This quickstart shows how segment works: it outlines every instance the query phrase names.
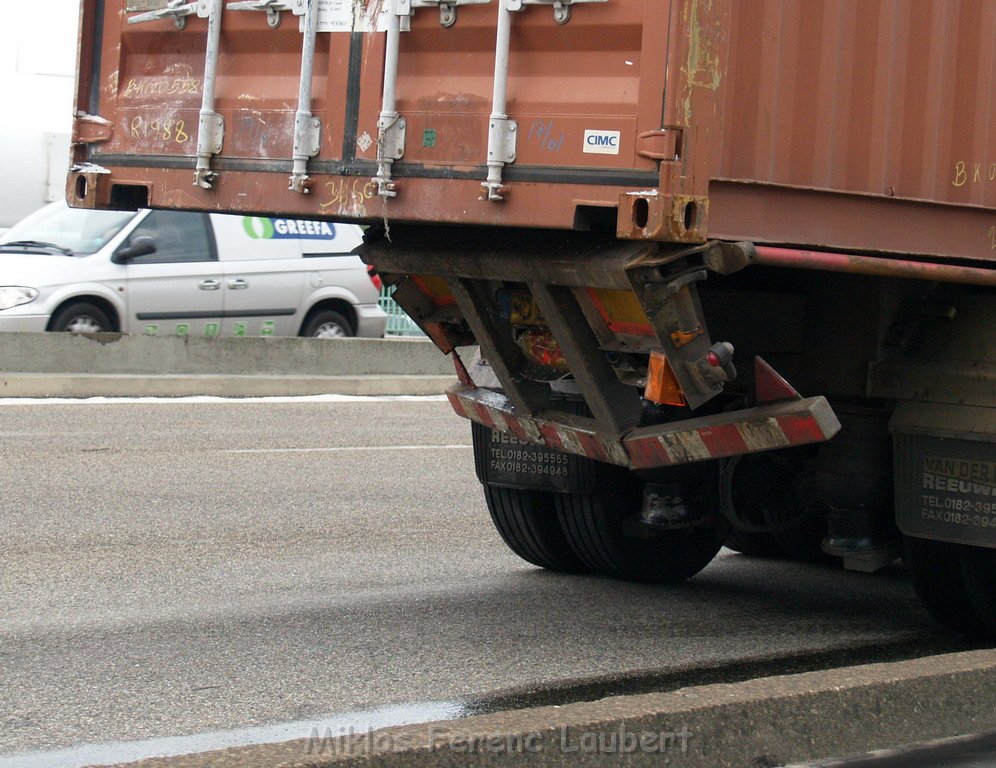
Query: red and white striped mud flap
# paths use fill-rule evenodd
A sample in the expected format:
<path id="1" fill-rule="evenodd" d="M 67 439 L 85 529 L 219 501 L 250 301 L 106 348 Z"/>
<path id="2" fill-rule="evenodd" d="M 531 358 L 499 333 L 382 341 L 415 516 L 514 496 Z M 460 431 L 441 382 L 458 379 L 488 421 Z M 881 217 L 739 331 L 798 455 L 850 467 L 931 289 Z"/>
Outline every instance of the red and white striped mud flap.
<path id="1" fill-rule="evenodd" d="M 457 414 L 490 428 L 513 435 L 525 441 L 634 469 L 643 469 L 676 465 L 827 441 L 839 431 L 840 424 L 825 397 L 801 398 L 766 404 L 753 408 L 632 430 L 620 437 L 601 434 L 595 430 L 593 420 L 554 411 L 546 411 L 534 417 L 516 416 L 509 400 L 502 394 L 461 383 L 446 393 Z"/>

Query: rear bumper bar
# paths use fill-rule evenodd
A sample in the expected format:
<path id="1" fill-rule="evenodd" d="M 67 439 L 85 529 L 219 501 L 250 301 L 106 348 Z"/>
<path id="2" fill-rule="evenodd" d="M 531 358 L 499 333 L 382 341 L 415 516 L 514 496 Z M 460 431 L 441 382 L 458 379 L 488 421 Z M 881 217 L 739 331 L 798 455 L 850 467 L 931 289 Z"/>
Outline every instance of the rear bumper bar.
<path id="1" fill-rule="evenodd" d="M 633 429 L 616 438 L 593 430 L 592 420 L 554 411 L 544 411 L 540 416 L 517 416 L 510 401 L 499 392 L 460 383 L 447 392 L 448 399 L 458 415 L 528 442 L 637 470 L 677 465 L 827 441 L 839 431 L 840 424 L 825 397 L 798 398 L 722 414 Z"/>

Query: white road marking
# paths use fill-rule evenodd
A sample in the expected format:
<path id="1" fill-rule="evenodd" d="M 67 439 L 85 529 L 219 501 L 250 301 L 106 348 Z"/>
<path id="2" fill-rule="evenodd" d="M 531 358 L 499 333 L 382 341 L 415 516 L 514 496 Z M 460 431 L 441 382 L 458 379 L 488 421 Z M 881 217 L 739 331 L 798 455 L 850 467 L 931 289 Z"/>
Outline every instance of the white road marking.
<path id="1" fill-rule="evenodd" d="M 269 449 L 265 448 L 251 449 L 228 449 L 222 452 L 232 454 L 304 453 L 366 452 L 383 451 L 453 450 L 460 450 L 473 448 L 471 444 L 448 444 L 444 445 L 415 445 L 393 446 L 352 446 L 330 447 L 294 448 L 275 448 Z"/>

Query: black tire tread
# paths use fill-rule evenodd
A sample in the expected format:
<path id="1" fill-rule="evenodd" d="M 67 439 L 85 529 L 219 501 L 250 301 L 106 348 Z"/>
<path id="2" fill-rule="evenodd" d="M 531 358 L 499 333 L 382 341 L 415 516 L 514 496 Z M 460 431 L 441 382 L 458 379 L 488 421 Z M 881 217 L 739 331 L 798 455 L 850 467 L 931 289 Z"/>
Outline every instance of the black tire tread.
<path id="1" fill-rule="evenodd" d="M 979 547 L 961 546 L 961 563 L 962 579 L 967 597 L 981 626 L 980 636 L 996 641 L 996 549 Z"/>
<path id="2" fill-rule="evenodd" d="M 485 484 L 484 489 L 487 506 L 495 527 L 508 547 L 521 558 L 539 567 L 559 572 L 580 573 L 587 571 L 584 562 L 576 556 L 562 530 L 553 503 L 553 493 L 501 487 Z"/>
<path id="3" fill-rule="evenodd" d="M 629 510 L 617 506 L 617 499 L 626 497 L 625 492 L 619 497 L 606 495 L 610 492 L 559 494 L 556 498 L 557 510 L 564 532 L 577 555 L 590 569 L 608 577 L 648 583 L 675 583 L 687 580 L 705 568 L 722 546 L 721 538 L 710 528 L 703 527 L 690 532 L 679 532 L 647 540 L 625 538 L 622 533 L 622 514 Z"/>
<path id="4" fill-rule="evenodd" d="M 344 328 L 348 337 L 352 337 L 356 335 L 356 330 L 348 318 L 338 311 L 330 309 L 323 309 L 314 312 L 307 318 L 299 335 L 306 337 L 312 337 L 317 329 L 324 323 L 330 321 L 335 322 Z"/>
<path id="5" fill-rule="evenodd" d="M 986 632 L 986 628 L 978 617 L 964 580 L 962 560 L 958 544 L 908 537 L 904 540 L 904 562 L 910 573 L 915 591 L 929 614 L 940 624 L 962 634 L 974 637 L 983 636 Z"/>
<path id="6" fill-rule="evenodd" d="M 56 332 L 64 332 L 68 330 L 68 322 L 75 314 L 86 314 L 92 316 L 100 323 L 102 332 L 110 332 L 115 330 L 113 322 L 104 310 L 98 306 L 88 301 L 74 301 L 60 308 L 52 318 L 49 324 L 49 330 Z"/>

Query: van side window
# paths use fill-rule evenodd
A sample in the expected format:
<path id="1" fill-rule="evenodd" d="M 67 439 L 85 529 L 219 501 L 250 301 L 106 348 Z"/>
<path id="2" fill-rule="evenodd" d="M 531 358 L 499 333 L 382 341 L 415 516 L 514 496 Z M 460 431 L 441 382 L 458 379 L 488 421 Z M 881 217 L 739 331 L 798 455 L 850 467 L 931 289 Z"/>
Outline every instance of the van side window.
<path id="1" fill-rule="evenodd" d="M 157 210 L 150 213 L 129 236 L 131 240 L 143 236 L 151 237 L 156 244 L 157 252 L 132 259 L 129 264 L 170 263 L 181 263 L 211 261 L 216 260 L 216 255 L 212 249 L 207 228 L 206 215 L 195 213 Z"/>

